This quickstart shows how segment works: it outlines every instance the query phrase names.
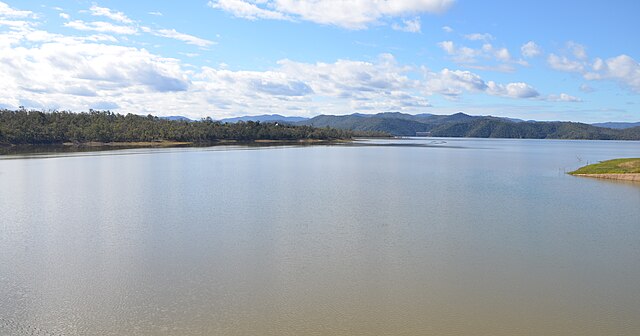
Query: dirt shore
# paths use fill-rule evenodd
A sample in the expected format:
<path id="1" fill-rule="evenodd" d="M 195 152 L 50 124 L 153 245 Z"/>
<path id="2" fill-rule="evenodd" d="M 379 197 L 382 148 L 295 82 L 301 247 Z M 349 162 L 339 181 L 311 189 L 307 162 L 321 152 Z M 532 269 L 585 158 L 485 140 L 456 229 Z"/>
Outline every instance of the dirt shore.
<path id="1" fill-rule="evenodd" d="M 607 179 L 620 180 L 629 181 L 640 182 L 640 173 L 622 173 L 618 174 L 572 174 L 575 176 L 591 177 L 598 178 Z"/>

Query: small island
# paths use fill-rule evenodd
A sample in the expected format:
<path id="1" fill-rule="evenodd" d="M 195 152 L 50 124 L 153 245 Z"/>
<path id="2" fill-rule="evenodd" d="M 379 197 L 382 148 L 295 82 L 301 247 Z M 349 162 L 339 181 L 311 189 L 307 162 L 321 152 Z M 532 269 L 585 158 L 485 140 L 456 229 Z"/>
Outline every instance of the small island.
<path id="1" fill-rule="evenodd" d="M 600 162 L 595 164 L 591 164 L 569 173 L 570 174 L 576 176 L 580 176 L 610 179 L 630 181 L 640 182 L 640 158 L 622 158 L 620 159 L 616 159 Z"/>

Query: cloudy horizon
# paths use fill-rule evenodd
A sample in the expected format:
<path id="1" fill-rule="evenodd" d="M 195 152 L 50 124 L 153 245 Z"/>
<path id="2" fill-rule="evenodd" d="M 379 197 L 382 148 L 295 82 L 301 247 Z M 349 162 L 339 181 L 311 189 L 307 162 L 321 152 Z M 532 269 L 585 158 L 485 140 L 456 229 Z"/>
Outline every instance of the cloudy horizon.
<path id="1" fill-rule="evenodd" d="M 181 115 L 195 119 L 209 116 L 215 119 L 262 114 L 309 117 L 321 114 L 379 113 L 389 111 L 442 114 L 464 113 L 541 120 L 564 120 L 584 122 L 640 121 L 640 81 L 639 46 L 627 40 L 639 28 L 634 16 L 640 5 L 617 0 L 580 9 L 545 1 L 534 4 L 508 4 L 499 0 L 484 4 L 447 0 L 366 1 L 352 0 L 240 0 L 190 1 L 184 4 L 116 1 L 0 1 L 0 91 L 0 108 L 25 108 L 83 111 L 90 109 L 163 116 Z"/>

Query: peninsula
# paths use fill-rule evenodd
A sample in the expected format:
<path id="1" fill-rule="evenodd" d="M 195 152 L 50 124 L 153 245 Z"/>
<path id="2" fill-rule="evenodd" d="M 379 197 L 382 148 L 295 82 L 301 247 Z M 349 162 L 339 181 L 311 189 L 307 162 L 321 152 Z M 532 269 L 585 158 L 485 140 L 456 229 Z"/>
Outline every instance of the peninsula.
<path id="1" fill-rule="evenodd" d="M 640 182 L 640 158 L 623 158 L 621 159 L 615 159 L 601 162 L 594 164 L 588 165 L 570 173 L 571 175 L 609 179 L 632 181 Z"/>

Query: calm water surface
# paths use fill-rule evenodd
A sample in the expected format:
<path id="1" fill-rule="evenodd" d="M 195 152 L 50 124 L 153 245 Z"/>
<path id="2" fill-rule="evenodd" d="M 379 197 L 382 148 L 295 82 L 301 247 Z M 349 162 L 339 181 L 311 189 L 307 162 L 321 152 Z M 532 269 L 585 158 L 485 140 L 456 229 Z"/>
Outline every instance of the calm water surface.
<path id="1" fill-rule="evenodd" d="M 124 150 L 92 153 L 0 156 L 0 335 L 512 335 L 640 335 L 640 185 L 568 176 L 564 173 L 590 162 L 620 157 L 640 157 L 640 142 L 458 139 L 367 140 L 357 145 L 259 148 L 230 147 Z"/>

